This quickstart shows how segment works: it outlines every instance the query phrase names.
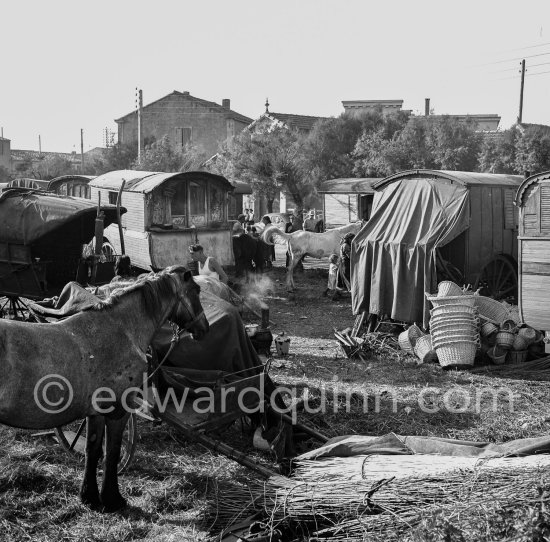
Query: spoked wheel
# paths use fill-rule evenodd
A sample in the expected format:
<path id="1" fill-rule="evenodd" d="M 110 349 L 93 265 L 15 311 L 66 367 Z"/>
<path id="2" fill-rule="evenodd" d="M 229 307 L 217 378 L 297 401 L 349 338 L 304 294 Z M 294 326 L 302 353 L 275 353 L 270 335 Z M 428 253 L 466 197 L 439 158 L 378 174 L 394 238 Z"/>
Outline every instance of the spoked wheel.
<path id="1" fill-rule="evenodd" d="M 498 300 L 506 300 L 516 304 L 518 297 L 518 276 L 517 263 L 511 256 L 503 255 L 499 255 L 495 257 L 484 267 L 476 284 L 476 289 L 480 288 L 480 294 Z"/>
<path id="2" fill-rule="evenodd" d="M 84 456 L 86 443 L 86 419 L 76 421 L 71 424 L 65 426 L 59 427 L 54 430 L 59 443 L 70 453 L 76 453 Z M 124 429 L 119 461 L 118 466 L 118 473 L 121 474 L 125 470 L 132 460 L 134 454 L 137 441 L 137 419 L 135 413 L 131 413 Z M 104 455 L 105 453 L 105 437 L 103 443 Z"/>

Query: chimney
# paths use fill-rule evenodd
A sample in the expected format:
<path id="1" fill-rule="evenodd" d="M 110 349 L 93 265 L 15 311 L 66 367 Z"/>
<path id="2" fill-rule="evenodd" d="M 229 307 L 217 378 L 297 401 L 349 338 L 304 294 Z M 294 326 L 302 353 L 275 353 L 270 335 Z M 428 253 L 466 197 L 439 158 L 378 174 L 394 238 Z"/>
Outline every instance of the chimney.
<path id="1" fill-rule="evenodd" d="M 429 116 L 430 114 L 430 98 L 425 98 L 425 116 Z"/>
<path id="2" fill-rule="evenodd" d="M 230 99 L 223 99 L 222 102 L 222 107 L 226 109 L 230 109 Z"/>

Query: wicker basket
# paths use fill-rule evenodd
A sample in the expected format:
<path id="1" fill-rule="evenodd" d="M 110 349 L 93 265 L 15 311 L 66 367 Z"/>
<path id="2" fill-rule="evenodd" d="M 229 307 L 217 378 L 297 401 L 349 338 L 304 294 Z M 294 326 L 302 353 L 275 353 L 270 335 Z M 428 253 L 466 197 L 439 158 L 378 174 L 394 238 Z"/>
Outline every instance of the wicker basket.
<path id="1" fill-rule="evenodd" d="M 418 338 L 415 345 L 414 350 L 415 355 L 419 358 L 419 364 L 430 362 L 437 362 L 437 355 L 432 345 L 431 336 L 429 335 L 425 335 Z"/>
<path id="2" fill-rule="evenodd" d="M 432 334 L 451 333 L 457 332 L 458 333 L 464 333 L 462 332 L 478 334 L 478 329 L 476 324 L 472 322 L 451 322 L 449 323 L 445 323 L 430 325 L 430 331 Z"/>
<path id="3" fill-rule="evenodd" d="M 420 328 L 414 324 L 399 335 L 398 340 L 399 345 L 401 349 L 409 353 L 414 354 L 414 347 L 416 343 L 416 339 L 424 335 Z"/>
<path id="4" fill-rule="evenodd" d="M 445 315 L 438 316 L 430 318 L 430 327 L 436 326 L 444 324 L 454 324 L 459 325 L 463 323 L 473 324 L 479 327 L 479 320 L 471 315 L 466 314 L 462 315 L 459 313 L 454 313 L 456 314 L 451 316 Z"/>
<path id="5" fill-rule="evenodd" d="M 528 345 L 533 343 L 535 342 L 537 337 L 537 333 L 536 330 L 530 327 L 525 327 L 518 330 L 518 336 L 522 337 L 527 341 Z"/>
<path id="6" fill-rule="evenodd" d="M 450 315 L 454 313 L 459 313 L 463 314 L 466 313 L 472 315 L 476 315 L 478 310 L 473 307 L 468 306 L 461 304 L 454 303 L 437 307 L 430 310 L 431 317 L 442 315 Z"/>
<path id="7" fill-rule="evenodd" d="M 465 342 L 470 342 L 476 345 L 476 348 L 479 348 L 480 344 L 479 340 L 477 335 L 468 333 L 458 333 L 453 334 L 446 334 L 442 336 L 437 335 L 432 335 L 432 344 L 435 349 L 446 345 L 451 344 L 456 341 Z"/>
<path id="8" fill-rule="evenodd" d="M 437 297 L 459 296 L 463 296 L 463 292 L 462 288 L 455 283 L 451 281 L 442 281 L 438 286 L 438 290 Z"/>
<path id="9" fill-rule="evenodd" d="M 476 295 L 475 298 L 475 306 L 478 308 L 479 314 L 499 324 L 510 318 L 510 314 L 506 307 L 500 302 L 488 297 Z"/>
<path id="10" fill-rule="evenodd" d="M 508 319 L 502 323 L 500 327 L 501 331 L 509 331 L 513 333 L 517 333 L 517 325 L 514 320 Z"/>
<path id="11" fill-rule="evenodd" d="M 444 297 L 440 297 L 434 296 L 430 294 L 426 294 L 427 298 L 432 304 L 435 308 L 448 305 L 461 305 L 470 307 L 474 307 L 474 298 L 478 296 L 470 295 L 450 296 Z"/>
<path id="12" fill-rule="evenodd" d="M 488 350 L 487 355 L 495 364 L 500 365 L 505 364 L 508 353 L 506 350 L 500 350 L 498 346 L 495 346 Z"/>
<path id="13" fill-rule="evenodd" d="M 481 336 L 486 337 L 488 337 L 498 331 L 498 327 L 494 324 L 490 322 L 485 322 L 481 327 L 480 332 Z"/>
<path id="14" fill-rule="evenodd" d="M 517 351 L 527 351 L 528 346 L 528 342 L 525 338 L 520 335 L 516 335 L 514 339 L 514 341 L 512 345 L 512 350 Z"/>
<path id="15" fill-rule="evenodd" d="M 473 366 L 477 349 L 477 344 L 473 342 L 458 340 L 446 344 L 445 346 L 435 347 L 439 362 L 442 367 L 463 366 Z"/>
<path id="16" fill-rule="evenodd" d="M 520 351 L 510 351 L 508 354 L 510 362 L 510 363 L 514 364 L 517 363 L 521 363 L 527 361 L 528 354 L 528 350 L 522 350 Z"/>
<path id="17" fill-rule="evenodd" d="M 507 350 L 511 349 L 514 343 L 516 335 L 512 332 L 508 331 L 499 331 L 496 336 L 496 346 Z"/>

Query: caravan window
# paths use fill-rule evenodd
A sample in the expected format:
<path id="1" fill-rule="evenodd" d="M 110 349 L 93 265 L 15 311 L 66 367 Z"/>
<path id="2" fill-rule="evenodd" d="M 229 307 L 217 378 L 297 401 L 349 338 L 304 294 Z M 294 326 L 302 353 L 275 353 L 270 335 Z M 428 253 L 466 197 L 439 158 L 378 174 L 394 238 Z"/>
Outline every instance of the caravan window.
<path id="1" fill-rule="evenodd" d="M 197 226 L 206 224 L 207 220 L 206 213 L 206 183 L 189 182 L 189 189 L 190 213 L 190 223 Z"/>

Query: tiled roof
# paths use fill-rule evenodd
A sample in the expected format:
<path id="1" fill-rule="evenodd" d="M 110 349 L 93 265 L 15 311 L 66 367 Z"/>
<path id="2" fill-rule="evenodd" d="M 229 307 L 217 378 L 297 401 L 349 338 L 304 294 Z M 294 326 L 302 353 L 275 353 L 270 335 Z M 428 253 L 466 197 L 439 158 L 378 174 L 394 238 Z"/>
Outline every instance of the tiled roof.
<path id="1" fill-rule="evenodd" d="M 143 107 L 144 110 L 173 95 L 174 95 L 186 98 L 205 107 L 209 107 L 219 113 L 224 115 L 228 118 L 230 118 L 249 125 L 253 120 L 232 110 L 228 109 L 217 103 L 192 96 L 187 92 L 173 91 L 173 92 Z M 137 113 L 133 111 L 115 120 L 115 122 L 119 122 Z"/>
<path id="2" fill-rule="evenodd" d="M 323 117 L 302 115 L 279 113 L 274 113 L 270 112 L 266 114 L 266 115 L 282 122 L 290 128 L 294 128 L 299 130 L 310 131 L 314 125 L 317 121 L 327 119 L 327 117 Z"/>

